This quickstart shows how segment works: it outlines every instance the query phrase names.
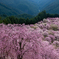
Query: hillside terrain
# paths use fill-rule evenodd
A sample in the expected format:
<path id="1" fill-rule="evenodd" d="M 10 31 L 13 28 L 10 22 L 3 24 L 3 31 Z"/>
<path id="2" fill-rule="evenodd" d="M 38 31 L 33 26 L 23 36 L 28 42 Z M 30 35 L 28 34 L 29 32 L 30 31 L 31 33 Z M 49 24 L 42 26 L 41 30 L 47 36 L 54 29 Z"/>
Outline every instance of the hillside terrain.
<path id="1" fill-rule="evenodd" d="M 29 18 L 29 19 L 34 17 L 34 16 L 27 14 L 21 14 L 14 17 L 21 18 L 19 17 L 24 18 L 26 19 L 27 18 Z"/>
<path id="2" fill-rule="evenodd" d="M 7 12 L 3 12 L 6 11 L 5 9 L 3 9 L 3 7 L 1 6 L 1 14 L 2 12 L 6 13 L 6 14 L 9 13 L 10 14 L 12 13 L 13 16 L 13 13 L 11 9 L 11 12 L 8 12 L 8 8 L 10 8 L 13 9 L 13 11 L 16 11 L 14 12 L 15 14 L 23 14 L 23 13 L 30 14 L 30 15 L 34 15 L 34 16 L 37 15 L 39 12 L 41 12 L 42 10 L 47 10 L 47 8 L 46 7 L 49 6 L 51 3 L 54 2 L 55 0 L 0 0 L 0 3 L 1 3 L 9 7 L 8 8 L 6 8 L 7 9 Z M 5 8 L 5 7 L 4 8 Z"/>
<path id="3" fill-rule="evenodd" d="M 10 7 L 11 7 L 15 9 L 20 10 L 24 13 L 30 14 L 31 15 L 35 15 L 39 12 L 39 8 L 38 8 L 37 4 L 34 3 L 28 0 L 1 0 L 3 1 L 0 0 L 0 2 L 4 4 L 9 6 Z M 21 11 L 19 11 L 19 12 L 20 12 Z"/>
<path id="4" fill-rule="evenodd" d="M 36 3 L 38 6 L 40 11 L 44 10 L 45 7 L 51 4 L 51 3 L 55 1 L 56 0 L 29 0 L 32 2 Z"/>
<path id="5" fill-rule="evenodd" d="M 59 14 L 59 0 L 56 1 L 56 0 L 55 1 L 51 3 L 51 4 L 44 8 L 48 14 L 49 13 L 50 13 L 54 14 L 56 14 L 54 13 Z"/>
<path id="6" fill-rule="evenodd" d="M 9 16 L 12 15 L 17 15 L 23 13 L 20 9 L 18 12 L 18 10 L 8 6 L 2 3 L 0 3 L 0 15 L 5 14 Z"/>
<path id="7" fill-rule="evenodd" d="M 44 10 L 45 7 L 51 4 L 54 0 L 39 0 L 37 3 L 39 7 L 39 8 L 41 11 Z"/>
<path id="8" fill-rule="evenodd" d="M 57 0 L 0 0 L 0 15 L 3 14 L 10 15 L 14 15 L 27 14 L 35 16 L 40 12 L 44 10 L 46 10 L 47 13 L 51 13 L 56 14 L 54 13 L 59 14 L 59 0 L 55 1 Z"/>

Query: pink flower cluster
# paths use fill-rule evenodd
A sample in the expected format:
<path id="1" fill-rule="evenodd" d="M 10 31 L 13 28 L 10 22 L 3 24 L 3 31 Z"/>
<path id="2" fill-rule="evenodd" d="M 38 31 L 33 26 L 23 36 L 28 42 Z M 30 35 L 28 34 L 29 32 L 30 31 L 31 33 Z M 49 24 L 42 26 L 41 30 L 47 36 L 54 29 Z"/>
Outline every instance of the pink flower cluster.
<path id="1" fill-rule="evenodd" d="M 2 23 L 1 25 L 0 23 L 0 59 L 59 59 L 59 18 L 49 18 L 45 19 L 42 21 L 35 24 L 28 25 L 22 24 L 23 25 L 19 24 L 12 24 L 14 25 L 10 24 L 6 25 Z M 57 27 L 54 27 L 55 24 Z"/>

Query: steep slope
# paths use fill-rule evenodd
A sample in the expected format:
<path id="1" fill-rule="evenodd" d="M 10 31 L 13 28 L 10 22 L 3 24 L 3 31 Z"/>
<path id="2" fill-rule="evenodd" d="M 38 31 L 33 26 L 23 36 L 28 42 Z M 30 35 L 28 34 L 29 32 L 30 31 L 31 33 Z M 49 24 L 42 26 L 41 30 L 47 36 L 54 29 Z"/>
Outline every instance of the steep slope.
<path id="1" fill-rule="evenodd" d="M 28 0 L 0 0 L 0 2 L 1 2 L 9 6 L 11 6 L 16 9 L 19 10 L 23 11 L 23 12 L 28 14 L 35 15 L 39 12 L 39 9 L 36 3 L 32 2 Z"/>
<path id="2" fill-rule="evenodd" d="M 10 16 L 10 15 L 18 15 L 18 14 L 21 14 L 22 12 L 20 9 L 19 11 L 15 9 L 12 8 L 12 7 L 10 7 L 4 4 L 0 3 L 0 15 L 5 14 Z M 18 12 L 17 11 L 18 11 Z M 19 11 L 20 11 L 20 12 Z"/>
<path id="3" fill-rule="evenodd" d="M 0 0 L 0 2 L 7 5 L 17 10 L 16 12 L 19 14 L 21 13 L 23 13 L 23 14 L 26 13 L 26 14 L 30 14 L 30 15 L 37 15 L 39 12 L 41 12 L 42 10 L 46 10 L 47 12 L 51 10 L 47 10 L 51 8 L 48 8 L 51 4 L 53 4 L 53 3 L 55 0 Z M 56 4 L 57 4 L 57 3 Z M 51 9 L 52 10 L 52 9 Z M 51 12 L 52 12 L 52 11 Z"/>
<path id="4" fill-rule="evenodd" d="M 56 1 L 56 0 L 55 1 L 51 3 L 51 4 L 44 8 L 48 13 L 55 13 L 59 14 L 59 0 Z"/>
<path id="5" fill-rule="evenodd" d="M 51 3 L 55 0 L 39 0 L 39 5 L 41 10 L 43 10 L 43 7 L 44 9 L 47 5 L 51 5 L 49 4 Z"/>
<path id="6" fill-rule="evenodd" d="M 31 1 L 37 4 L 39 8 L 39 10 L 43 10 L 46 6 L 50 5 L 54 0 L 28 0 Z"/>

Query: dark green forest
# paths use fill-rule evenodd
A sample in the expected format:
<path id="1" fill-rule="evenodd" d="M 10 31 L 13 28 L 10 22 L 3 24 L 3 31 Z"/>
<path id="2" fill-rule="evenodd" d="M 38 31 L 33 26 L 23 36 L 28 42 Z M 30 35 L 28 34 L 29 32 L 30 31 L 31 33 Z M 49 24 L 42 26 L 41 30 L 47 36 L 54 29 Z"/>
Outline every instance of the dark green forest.
<path id="1" fill-rule="evenodd" d="M 19 15 L 18 17 L 12 16 L 8 16 L 4 14 L 2 15 L 0 15 L 0 23 L 9 24 L 24 24 L 22 23 L 29 24 L 34 24 L 38 22 L 43 20 L 44 18 L 53 17 L 59 17 L 59 14 L 52 14 L 46 13 L 45 9 L 44 11 L 40 12 L 37 16 L 33 17 L 35 16 L 32 17 L 30 15 L 29 18 L 27 14 L 23 14 L 27 16 L 28 17 L 26 17 L 22 15 L 19 19 Z"/>

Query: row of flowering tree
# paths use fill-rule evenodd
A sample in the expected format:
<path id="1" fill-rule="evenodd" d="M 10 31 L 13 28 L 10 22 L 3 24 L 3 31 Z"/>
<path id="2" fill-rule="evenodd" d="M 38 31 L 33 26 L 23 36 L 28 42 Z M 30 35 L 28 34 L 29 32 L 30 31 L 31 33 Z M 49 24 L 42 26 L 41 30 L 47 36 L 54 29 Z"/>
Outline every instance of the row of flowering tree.
<path id="1" fill-rule="evenodd" d="M 58 22 L 59 18 L 54 18 L 52 21 L 49 17 L 48 19 L 45 19 L 42 21 L 33 25 L 34 24 L 29 25 L 21 24 L 23 25 L 19 24 L 12 24 L 14 25 L 10 24 L 6 25 L 2 24 L 0 24 L 0 59 L 59 59 L 59 49 L 58 51 L 59 47 L 59 43 L 58 39 L 59 39 L 57 35 L 58 34 L 59 35 L 58 31 L 59 32 L 58 26 L 56 27 L 50 25 L 52 24 L 59 25 L 57 23 L 59 23 L 59 22 Z"/>

